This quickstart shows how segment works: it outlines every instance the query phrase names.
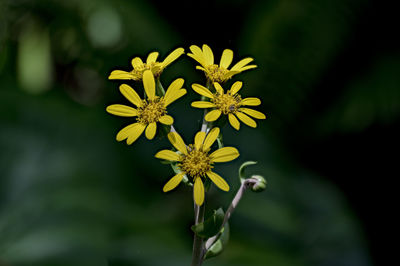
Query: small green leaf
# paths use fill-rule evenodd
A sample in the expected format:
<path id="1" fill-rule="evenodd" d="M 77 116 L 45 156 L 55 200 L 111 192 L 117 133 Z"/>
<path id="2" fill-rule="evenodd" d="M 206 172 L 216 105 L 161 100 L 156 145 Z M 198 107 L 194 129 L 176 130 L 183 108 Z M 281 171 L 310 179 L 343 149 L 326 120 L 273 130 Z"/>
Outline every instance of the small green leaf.
<path id="1" fill-rule="evenodd" d="M 217 239 L 206 252 L 204 259 L 206 259 L 214 257 L 222 253 L 223 250 L 226 246 L 229 240 L 230 229 L 229 228 L 229 223 L 226 223 L 224 227 L 221 229 L 219 237 Z"/>
<path id="2" fill-rule="evenodd" d="M 244 173 L 245 170 L 248 166 L 257 164 L 257 162 L 255 161 L 249 161 L 245 162 L 240 166 L 239 171 L 239 177 L 242 184 L 245 181 L 246 177 Z"/>
<path id="3" fill-rule="evenodd" d="M 191 228 L 194 233 L 200 237 L 204 238 L 208 238 L 213 236 L 219 233 L 220 230 L 224 219 L 224 212 L 221 207 L 218 210 L 214 210 L 214 211 L 213 215 L 212 215 L 202 223 L 196 224 L 198 225 L 193 225 Z"/>

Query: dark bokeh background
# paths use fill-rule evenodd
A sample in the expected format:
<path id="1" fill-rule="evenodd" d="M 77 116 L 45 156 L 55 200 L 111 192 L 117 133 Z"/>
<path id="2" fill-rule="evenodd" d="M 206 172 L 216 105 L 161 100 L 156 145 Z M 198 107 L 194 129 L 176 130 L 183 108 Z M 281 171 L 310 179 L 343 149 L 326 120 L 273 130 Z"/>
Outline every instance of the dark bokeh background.
<path id="1" fill-rule="evenodd" d="M 245 83 L 242 95 L 263 98 L 261 109 L 268 117 L 256 130 L 244 127 L 238 133 L 229 127 L 224 128 L 225 143 L 239 147 L 242 156 L 233 163 L 216 167 L 234 188 L 227 194 L 211 188 L 208 200 L 208 212 L 222 204 L 226 208 L 239 184 L 236 171 L 242 162 L 254 159 L 260 163 L 249 171 L 263 174 L 269 182 L 268 189 L 261 194 L 247 193 L 231 220 L 231 238 L 227 249 L 220 257 L 207 261 L 204 265 L 338 266 L 384 265 L 390 262 L 394 249 L 389 240 L 395 240 L 392 214 L 397 188 L 392 185 L 397 171 L 400 104 L 400 57 L 397 9 L 388 1 L 336 0 L 204 1 L 196 3 L 185 1 L 61 1 L 0 0 L 0 265 L 188 265 L 191 255 L 192 236 L 189 228 L 193 220 L 191 191 L 181 186 L 171 193 L 163 194 L 161 188 L 172 174 L 171 169 L 152 157 L 159 149 L 168 147 L 168 142 L 162 137 L 150 142 L 142 138 L 131 147 L 115 141 L 116 132 L 128 123 L 127 119 L 109 116 L 105 111 L 106 104 L 124 102 L 117 89 L 119 83 L 107 81 L 107 77 L 112 69 L 129 69 L 131 57 L 158 50 L 163 58 L 174 48 L 206 43 L 212 47 L 218 61 L 223 49 L 230 48 L 235 52 L 234 62 L 246 56 L 254 57 L 259 68 L 236 76 Z M 190 89 L 189 95 L 170 108 L 178 129 L 189 142 L 198 128 L 201 111 L 187 107 L 196 96 Z M 162 81 L 167 84 L 177 77 L 185 77 L 187 89 L 194 82 L 204 82 L 189 57 L 183 57 L 163 72 Z"/>

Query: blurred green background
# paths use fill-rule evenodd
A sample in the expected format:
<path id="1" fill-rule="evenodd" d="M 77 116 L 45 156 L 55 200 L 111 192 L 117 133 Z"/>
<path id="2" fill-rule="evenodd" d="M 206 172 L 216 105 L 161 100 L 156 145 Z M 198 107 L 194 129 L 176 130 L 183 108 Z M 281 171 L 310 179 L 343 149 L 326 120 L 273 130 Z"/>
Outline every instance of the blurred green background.
<path id="1" fill-rule="evenodd" d="M 190 189 L 181 186 L 169 194 L 162 193 L 161 187 L 173 173 L 169 166 L 160 164 L 153 156 L 160 149 L 170 147 L 165 139 L 159 138 L 150 142 L 141 137 L 132 147 L 115 141 L 116 132 L 128 123 L 127 119 L 110 116 L 104 111 L 107 104 L 125 102 L 118 90 L 118 82 L 106 80 L 112 69 L 130 70 L 130 59 L 158 50 L 163 58 L 176 47 L 210 44 L 218 61 L 224 48 L 234 49 L 234 62 L 247 56 L 254 56 L 258 69 L 235 76 L 246 83 L 242 95 L 260 97 L 264 103 L 259 109 L 269 116 L 256 130 L 245 126 L 238 133 L 229 127 L 224 128 L 224 143 L 239 147 L 241 155 L 235 162 L 215 168 L 227 179 L 233 189 L 227 194 L 212 188 L 208 196 L 207 214 L 221 205 L 226 208 L 239 185 L 236 169 L 246 160 L 256 160 L 260 163 L 248 172 L 262 174 L 268 181 L 268 189 L 261 194 L 247 193 L 231 219 L 231 239 L 222 256 L 206 261 L 205 265 L 333 266 L 343 265 L 354 266 L 382 265 L 389 260 L 390 246 L 385 238 L 393 232 L 389 224 L 395 190 L 390 184 L 398 156 L 390 156 L 390 151 L 398 151 L 400 102 L 400 55 L 396 9 L 384 1 L 338 0 L 200 1 L 92 1 L 0 0 L 0 265 L 95 265 L 188 265 L 191 259 L 193 210 Z M 171 107 L 177 129 L 189 143 L 198 129 L 202 111 L 188 107 L 196 95 L 190 89 L 188 95 Z M 183 56 L 163 72 L 162 81 L 165 85 L 178 77 L 184 77 L 186 89 L 193 83 L 204 83 L 203 74 L 194 69 L 195 64 L 189 57 Z"/>

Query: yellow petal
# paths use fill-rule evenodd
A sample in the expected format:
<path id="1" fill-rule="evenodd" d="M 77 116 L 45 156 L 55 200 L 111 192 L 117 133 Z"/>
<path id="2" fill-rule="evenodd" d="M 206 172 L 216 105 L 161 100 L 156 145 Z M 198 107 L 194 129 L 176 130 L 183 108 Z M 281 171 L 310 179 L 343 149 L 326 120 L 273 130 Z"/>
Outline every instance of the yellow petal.
<path id="1" fill-rule="evenodd" d="M 146 70 L 143 74 L 143 83 L 146 94 L 148 99 L 153 100 L 155 97 L 155 82 L 153 74 L 151 70 Z"/>
<path id="2" fill-rule="evenodd" d="M 204 200 L 204 188 L 203 183 L 200 177 L 198 177 L 195 179 L 194 188 L 194 200 L 197 205 L 200 206 L 203 204 Z"/>
<path id="3" fill-rule="evenodd" d="M 167 89 L 167 90 L 165 94 L 164 99 L 168 99 L 170 96 L 170 94 L 173 94 L 177 91 L 181 89 L 184 83 L 184 80 L 181 78 L 177 78 L 179 79 L 174 80 Z"/>
<path id="4" fill-rule="evenodd" d="M 251 69 L 257 68 L 257 65 L 250 65 L 243 67 L 238 70 L 241 72 Z"/>
<path id="5" fill-rule="evenodd" d="M 261 104 L 261 100 L 257 98 L 253 97 L 248 97 L 250 98 L 245 98 L 239 103 L 242 105 L 253 106 L 257 106 Z"/>
<path id="6" fill-rule="evenodd" d="M 206 67 L 207 65 L 205 63 L 202 55 L 200 56 L 201 55 L 192 54 L 188 53 L 187 55 L 192 58 L 203 66 Z M 205 71 L 204 67 L 203 70 L 204 71 Z M 196 68 L 198 69 L 197 66 Z"/>
<path id="7" fill-rule="evenodd" d="M 191 103 L 191 106 L 197 108 L 211 108 L 216 106 L 212 103 L 207 101 L 195 101 Z"/>
<path id="8" fill-rule="evenodd" d="M 218 93 L 219 94 L 221 95 L 224 94 L 224 91 L 222 87 L 219 83 L 215 82 L 214 81 L 214 86 L 216 90 Z"/>
<path id="9" fill-rule="evenodd" d="M 203 52 L 200 47 L 199 47 L 195 45 L 191 45 L 189 48 L 190 50 L 194 55 L 202 57 L 203 56 Z"/>
<path id="10" fill-rule="evenodd" d="M 240 73 L 240 71 L 229 71 L 224 75 L 224 79 L 226 80 L 230 79 L 233 75 Z"/>
<path id="11" fill-rule="evenodd" d="M 220 63 L 220 67 L 227 69 L 231 63 L 233 59 L 233 51 L 229 49 L 225 49 L 221 57 Z"/>
<path id="12" fill-rule="evenodd" d="M 164 103 L 166 108 L 170 104 L 175 101 L 186 94 L 187 93 L 186 89 L 181 89 L 177 91 L 175 91 L 171 94 L 169 96 L 167 99 L 166 98 Z"/>
<path id="13" fill-rule="evenodd" d="M 216 120 L 220 117 L 221 113 L 221 111 L 219 110 L 213 110 L 209 112 L 208 112 L 205 117 L 205 120 L 208 122 L 212 122 Z"/>
<path id="14" fill-rule="evenodd" d="M 146 63 L 149 64 L 156 62 L 157 59 L 159 54 L 158 52 L 153 52 L 149 54 L 147 58 Z"/>
<path id="15" fill-rule="evenodd" d="M 203 150 L 205 151 L 209 149 L 216 140 L 220 132 L 220 129 L 217 127 L 215 127 L 208 133 L 204 141 L 203 146 Z"/>
<path id="16" fill-rule="evenodd" d="M 170 150 L 162 150 L 157 153 L 156 153 L 155 157 L 159 159 L 162 159 L 170 161 L 181 161 L 181 157 L 176 153 Z"/>
<path id="17" fill-rule="evenodd" d="M 136 57 L 132 59 L 131 63 L 133 68 L 135 69 L 139 68 L 143 68 L 143 64 L 144 65 L 142 60 L 140 59 L 142 58 Z"/>
<path id="18" fill-rule="evenodd" d="M 137 94 L 135 90 L 128 85 L 127 84 L 123 84 L 119 87 L 121 94 L 133 104 L 137 106 L 138 107 L 142 106 L 142 101 L 138 94 Z"/>
<path id="19" fill-rule="evenodd" d="M 128 80 L 133 79 L 133 75 L 129 72 L 119 70 L 116 70 L 112 71 L 108 78 L 108 79 L 113 80 L 117 79 L 120 80 Z"/>
<path id="20" fill-rule="evenodd" d="M 206 69 L 204 67 L 200 66 L 196 66 L 197 71 L 198 70 L 201 70 L 205 72 L 206 72 Z"/>
<path id="21" fill-rule="evenodd" d="M 206 97 L 210 98 L 214 98 L 213 94 L 205 87 L 199 84 L 192 84 L 192 89 L 199 94 Z"/>
<path id="22" fill-rule="evenodd" d="M 237 112 L 236 115 L 242 122 L 251 127 L 255 128 L 257 125 L 255 121 L 253 119 L 246 115 L 240 112 Z"/>
<path id="23" fill-rule="evenodd" d="M 243 83 L 240 81 L 236 81 L 232 86 L 230 90 L 230 94 L 232 95 L 235 95 L 242 87 Z"/>
<path id="24" fill-rule="evenodd" d="M 115 104 L 108 106 L 106 109 L 107 112 L 114 115 L 125 117 L 132 117 L 137 116 L 137 110 L 131 107 L 123 105 L 118 104 Z"/>
<path id="25" fill-rule="evenodd" d="M 257 119 L 266 119 L 266 116 L 262 113 L 258 111 L 252 109 L 246 108 L 240 108 L 239 111 L 247 114 L 248 115 L 249 115 Z"/>
<path id="26" fill-rule="evenodd" d="M 171 132 L 168 134 L 168 138 L 171 144 L 179 151 L 184 154 L 187 154 L 187 151 L 186 146 L 183 140 L 179 134 L 175 132 Z"/>
<path id="27" fill-rule="evenodd" d="M 204 44 L 202 47 L 204 57 L 205 61 L 206 64 L 209 65 L 213 65 L 214 63 L 214 58 L 213 53 L 211 49 L 208 45 Z"/>
<path id="28" fill-rule="evenodd" d="M 152 122 L 154 123 L 150 123 L 147 127 L 145 132 L 145 136 L 150 140 L 154 138 L 155 134 L 156 134 L 157 126 L 156 122 Z"/>
<path id="29" fill-rule="evenodd" d="M 194 147 L 195 145 L 196 150 L 199 150 L 201 147 L 205 138 L 206 134 L 205 132 L 201 131 L 199 131 L 195 136 L 194 143 Z"/>
<path id="30" fill-rule="evenodd" d="M 165 192 L 167 192 L 173 189 L 182 181 L 184 174 L 185 173 L 179 173 L 173 177 L 164 185 L 163 190 Z"/>
<path id="31" fill-rule="evenodd" d="M 116 138 L 117 141 L 121 141 L 127 138 L 128 138 L 127 142 L 129 145 L 131 144 L 141 135 L 144 130 L 146 126 L 143 124 L 139 123 L 135 123 L 130 125 L 129 125 L 120 130 L 117 135 Z"/>
<path id="32" fill-rule="evenodd" d="M 228 114 L 228 118 L 229 122 L 233 128 L 235 128 L 237 130 L 241 129 L 240 128 L 240 123 L 237 119 L 233 114 Z"/>
<path id="33" fill-rule="evenodd" d="M 165 116 L 160 117 L 159 122 L 166 125 L 172 125 L 174 121 L 174 120 L 171 116 L 167 115 L 163 115 Z"/>
<path id="34" fill-rule="evenodd" d="M 229 186 L 225 180 L 220 176 L 217 174 L 213 172 L 209 171 L 208 173 L 207 171 L 207 175 L 213 182 L 217 187 L 224 191 L 229 191 Z"/>
<path id="35" fill-rule="evenodd" d="M 246 58 L 241 60 L 233 66 L 230 70 L 234 71 L 239 70 L 246 65 L 254 60 L 253 58 Z"/>
<path id="36" fill-rule="evenodd" d="M 164 60 L 162 64 L 163 64 L 163 68 L 164 68 L 177 59 L 184 53 L 184 49 L 182 48 L 177 48 L 167 56 Z"/>
<path id="37" fill-rule="evenodd" d="M 217 150 L 210 154 L 210 158 L 212 162 L 226 162 L 231 161 L 235 159 L 239 156 L 239 153 L 237 149 L 233 147 L 224 147 Z"/>

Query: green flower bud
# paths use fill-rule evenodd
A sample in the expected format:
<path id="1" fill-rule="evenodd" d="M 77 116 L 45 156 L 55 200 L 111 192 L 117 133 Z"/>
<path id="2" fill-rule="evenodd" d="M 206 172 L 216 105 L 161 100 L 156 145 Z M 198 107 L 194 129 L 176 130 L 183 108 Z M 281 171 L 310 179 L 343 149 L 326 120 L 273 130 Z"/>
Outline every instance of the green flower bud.
<path id="1" fill-rule="evenodd" d="M 251 177 L 252 179 L 256 179 L 257 181 L 251 188 L 252 191 L 256 192 L 260 192 L 265 190 L 266 188 L 267 182 L 264 178 L 263 176 L 259 175 L 252 175 Z"/>

